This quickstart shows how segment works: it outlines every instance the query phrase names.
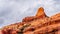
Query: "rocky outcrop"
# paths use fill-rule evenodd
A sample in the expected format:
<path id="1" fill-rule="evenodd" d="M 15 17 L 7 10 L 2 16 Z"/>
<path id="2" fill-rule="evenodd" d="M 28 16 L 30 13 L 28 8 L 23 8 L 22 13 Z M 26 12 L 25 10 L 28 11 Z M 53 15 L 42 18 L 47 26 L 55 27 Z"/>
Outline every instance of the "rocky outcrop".
<path id="1" fill-rule="evenodd" d="M 36 16 L 26 17 L 22 20 L 22 22 L 17 23 L 6 26 L 1 29 L 0 34 L 60 34 L 60 13 L 57 14 L 50 17 L 46 16 L 45 12 L 44 14 L 44 10 L 41 6 L 41 8 L 39 8 L 37 13 Z"/>

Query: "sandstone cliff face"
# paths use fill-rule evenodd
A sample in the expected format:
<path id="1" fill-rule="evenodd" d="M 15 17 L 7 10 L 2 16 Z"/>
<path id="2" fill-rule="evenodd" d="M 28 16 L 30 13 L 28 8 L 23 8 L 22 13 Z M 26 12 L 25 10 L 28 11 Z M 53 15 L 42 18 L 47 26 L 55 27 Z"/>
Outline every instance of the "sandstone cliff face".
<path id="1" fill-rule="evenodd" d="M 44 10 L 41 6 L 41 8 L 39 8 L 37 13 L 36 16 L 26 17 L 22 20 L 22 22 L 17 23 L 6 26 L 1 29 L 0 34 L 60 34 L 60 13 L 57 14 L 50 17 L 46 16 L 45 12 L 44 14 Z"/>

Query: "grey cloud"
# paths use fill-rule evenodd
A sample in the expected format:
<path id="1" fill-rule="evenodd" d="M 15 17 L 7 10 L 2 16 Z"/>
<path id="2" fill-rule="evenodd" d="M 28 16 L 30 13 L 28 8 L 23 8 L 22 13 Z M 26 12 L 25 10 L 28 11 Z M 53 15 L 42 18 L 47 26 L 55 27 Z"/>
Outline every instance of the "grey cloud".
<path id="1" fill-rule="evenodd" d="M 3 26 L 11 24 L 22 21 L 23 18 L 27 16 L 31 16 L 35 15 L 38 8 L 42 6 L 43 8 L 44 6 L 45 12 L 48 16 L 51 16 L 55 14 L 56 13 L 60 12 L 60 7 L 59 9 L 60 5 L 60 2 L 56 0 L 43 0 L 45 1 L 41 0 L 0 0 L 0 17 L 2 17 L 3 20 L 2 21 L 3 25 L 2 26 L 0 22 L 0 27 L 4 27 Z M 1 20 L 2 19 L 0 19 L 0 20 Z"/>

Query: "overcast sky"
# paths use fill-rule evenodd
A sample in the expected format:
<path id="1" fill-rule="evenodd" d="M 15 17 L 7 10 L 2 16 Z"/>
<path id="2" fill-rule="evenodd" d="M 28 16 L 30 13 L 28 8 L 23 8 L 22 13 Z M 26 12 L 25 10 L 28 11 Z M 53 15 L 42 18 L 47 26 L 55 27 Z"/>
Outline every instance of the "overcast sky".
<path id="1" fill-rule="evenodd" d="M 37 10 L 39 7 L 43 7 L 45 10 L 45 12 L 47 16 L 51 16 L 55 14 L 60 12 L 60 0 L 0 0 L 0 27 L 1 27 L 14 23 L 22 21 L 23 18 L 27 16 L 32 16 L 36 14 Z"/>

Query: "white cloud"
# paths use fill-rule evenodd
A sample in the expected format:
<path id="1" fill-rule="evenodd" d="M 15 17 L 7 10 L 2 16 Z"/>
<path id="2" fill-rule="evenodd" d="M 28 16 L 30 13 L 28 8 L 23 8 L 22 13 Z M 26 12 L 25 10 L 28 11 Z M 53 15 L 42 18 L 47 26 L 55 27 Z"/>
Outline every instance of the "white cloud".
<path id="1" fill-rule="evenodd" d="M 60 5 L 60 2 L 56 0 L 0 0 L 0 17 L 1 19 L 0 20 L 3 20 L 0 22 L 0 24 L 1 22 L 0 27 L 13 23 L 21 21 L 22 19 L 23 18 L 27 16 L 35 15 L 38 8 L 42 6 L 43 7 L 45 8 L 45 13 L 49 16 L 54 15 L 56 13 L 60 12 L 60 7 L 59 9 Z"/>

